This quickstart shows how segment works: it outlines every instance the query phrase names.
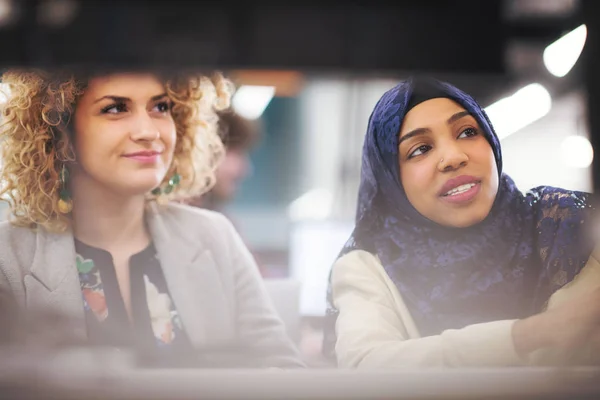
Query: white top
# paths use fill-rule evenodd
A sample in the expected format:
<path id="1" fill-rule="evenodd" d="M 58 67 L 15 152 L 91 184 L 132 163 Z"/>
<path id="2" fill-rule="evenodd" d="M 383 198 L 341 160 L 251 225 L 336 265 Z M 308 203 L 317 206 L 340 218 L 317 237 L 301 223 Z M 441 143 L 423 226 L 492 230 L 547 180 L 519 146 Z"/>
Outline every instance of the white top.
<path id="1" fill-rule="evenodd" d="M 449 329 L 436 336 L 422 337 L 401 295 L 376 256 L 363 250 L 355 250 L 343 256 L 334 264 L 332 277 L 333 302 L 339 313 L 336 324 L 337 341 L 336 351 L 339 367 L 344 368 L 460 367 L 487 367 L 553 363 L 558 361 L 550 354 L 539 351 L 526 359 L 521 358 L 516 352 L 512 336 L 512 327 L 515 320 L 504 320 L 471 325 L 460 329 Z M 600 286 L 600 265 L 597 259 L 600 252 L 597 248 L 582 272 L 569 284 L 554 294 L 547 303 L 551 309 L 571 298 Z"/>

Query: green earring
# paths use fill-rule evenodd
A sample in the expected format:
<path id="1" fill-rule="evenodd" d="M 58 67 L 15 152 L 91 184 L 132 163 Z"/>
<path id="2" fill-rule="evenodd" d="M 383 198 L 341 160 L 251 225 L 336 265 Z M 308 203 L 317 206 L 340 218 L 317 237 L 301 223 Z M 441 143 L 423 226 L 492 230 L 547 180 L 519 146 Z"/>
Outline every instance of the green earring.
<path id="1" fill-rule="evenodd" d="M 68 187 L 69 175 L 68 170 L 64 164 L 60 173 L 60 188 L 58 206 L 59 211 L 63 214 L 67 214 L 71 212 L 73 205 L 70 192 L 69 193 Z"/>
<path id="2" fill-rule="evenodd" d="M 162 189 L 159 187 L 155 188 L 151 193 L 156 196 L 158 196 L 162 194 L 170 194 L 176 186 L 180 183 L 181 177 L 178 173 L 175 173 L 169 180 L 166 186 Z"/>

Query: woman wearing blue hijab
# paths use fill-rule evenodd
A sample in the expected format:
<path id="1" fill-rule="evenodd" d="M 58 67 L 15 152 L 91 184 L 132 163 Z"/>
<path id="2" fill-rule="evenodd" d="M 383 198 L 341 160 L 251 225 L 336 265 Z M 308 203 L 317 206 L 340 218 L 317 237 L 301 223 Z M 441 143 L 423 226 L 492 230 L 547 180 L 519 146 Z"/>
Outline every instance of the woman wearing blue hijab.
<path id="1" fill-rule="evenodd" d="M 593 209 L 589 194 L 550 187 L 538 187 L 525 194 L 519 191 L 510 177 L 503 173 L 500 143 L 486 114 L 473 98 L 449 84 L 429 79 L 409 79 L 385 93 L 377 104 L 370 118 L 363 148 L 362 167 L 355 230 L 332 268 L 325 335 L 324 352 L 336 355 L 339 367 L 470 366 L 502 366 L 526 364 L 537 353 L 548 350 L 572 355 L 600 335 L 600 290 L 581 290 L 576 299 L 549 309 L 548 302 L 556 291 L 570 285 L 586 265 L 597 270 L 596 277 L 600 281 L 600 266 L 592 255 L 593 241 L 588 233 Z"/>

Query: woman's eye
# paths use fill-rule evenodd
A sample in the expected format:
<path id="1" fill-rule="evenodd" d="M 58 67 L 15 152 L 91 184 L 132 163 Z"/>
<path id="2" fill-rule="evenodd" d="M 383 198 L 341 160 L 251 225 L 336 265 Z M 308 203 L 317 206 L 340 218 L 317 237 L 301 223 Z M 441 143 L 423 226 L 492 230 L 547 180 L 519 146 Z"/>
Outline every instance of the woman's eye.
<path id="1" fill-rule="evenodd" d="M 479 132 L 475 129 L 473 128 L 467 128 L 463 130 L 458 137 L 459 138 L 463 138 L 476 136 L 478 133 Z"/>
<path id="2" fill-rule="evenodd" d="M 170 111 L 171 107 L 171 103 L 166 101 L 155 104 L 157 105 L 153 108 L 157 111 L 161 113 L 165 113 Z"/>
<path id="3" fill-rule="evenodd" d="M 429 145 L 422 145 L 418 147 L 415 150 L 409 154 L 409 159 L 417 156 L 422 155 L 429 151 L 431 148 L 431 146 Z"/>
<path id="4" fill-rule="evenodd" d="M 125 103 L 116 103 L 108 106 L 102 109 L 102 113 L 105 114 L 116 114 L 128 111 Z"/>

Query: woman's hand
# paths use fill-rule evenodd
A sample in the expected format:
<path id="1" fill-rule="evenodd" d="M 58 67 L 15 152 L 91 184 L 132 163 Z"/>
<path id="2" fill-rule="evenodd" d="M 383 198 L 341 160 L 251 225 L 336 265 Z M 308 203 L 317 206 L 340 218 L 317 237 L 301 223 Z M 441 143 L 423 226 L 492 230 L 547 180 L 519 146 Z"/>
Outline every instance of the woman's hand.
<path id="1" fill-rule="evenodd" d="M 536 350 L 544 348 L 552 349 L 567 358 L 574 353 L 585 347 L 590 352 L 592 347 L 596 348 L 596 354 L 600 354 L 600 288 L 595 290 L 542 313 L 517 321 L 513 327 L 513 338 L 517 352 L 522 356 L 526 356 Z"/>

